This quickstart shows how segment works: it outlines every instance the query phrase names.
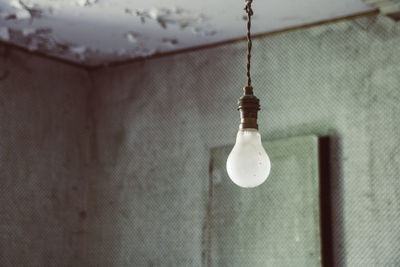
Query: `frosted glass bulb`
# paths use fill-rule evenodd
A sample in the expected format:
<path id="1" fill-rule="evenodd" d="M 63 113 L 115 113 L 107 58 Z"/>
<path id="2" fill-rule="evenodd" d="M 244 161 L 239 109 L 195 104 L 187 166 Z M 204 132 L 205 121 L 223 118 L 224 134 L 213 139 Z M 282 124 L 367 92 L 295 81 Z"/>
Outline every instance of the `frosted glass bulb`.
<path id="1" fill-rule="evenodd" d="M 244 129 L 240 129 L 237 135 L 236 142 L 227 160 L 227 171 L 230 178 L 235 184 L 241 187 L 250 188 L 260 185 L 266 180 L 269 175 L 271 166 L 270 160 L 261 142 L 261 137 L 257 129 L 248 128 Z"/>

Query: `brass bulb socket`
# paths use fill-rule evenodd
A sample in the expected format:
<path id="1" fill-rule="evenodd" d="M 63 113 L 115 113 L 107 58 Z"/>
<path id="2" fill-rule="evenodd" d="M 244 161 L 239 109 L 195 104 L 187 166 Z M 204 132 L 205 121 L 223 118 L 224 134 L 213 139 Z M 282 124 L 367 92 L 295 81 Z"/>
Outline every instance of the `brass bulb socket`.
<path id="1" fill-rule="evenodd" d="M 240 129 L 250 128 L 257 129 L 258 129 L 257 119 L 258 115 L 258 111 L 260 110 L 259 100 L 253 93 L 253 89 L 251 86 L 247 86 L 243 88 L 244 92 L 244 94 L 239 100 L 238 105 L 238 109 L 240 112 L 241 120 Z"/>

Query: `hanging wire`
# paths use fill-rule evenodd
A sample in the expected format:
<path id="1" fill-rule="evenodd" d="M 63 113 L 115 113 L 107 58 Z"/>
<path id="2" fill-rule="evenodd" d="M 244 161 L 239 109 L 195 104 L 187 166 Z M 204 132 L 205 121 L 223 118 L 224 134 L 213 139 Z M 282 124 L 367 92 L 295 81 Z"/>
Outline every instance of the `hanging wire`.
<path id="1" fill-rule="evenodd" d="M 251 31 L 251 16 L 253 15 L 253 11 L 251 7 L 252 1 L 254 0 L 246 0 L 246 5 L 244 9 L 246 11 L 247 15 L 248 22 L 247 25 L 247 39 L 248 43 L 247 56 L 247 77 L 248 85 L 250 88 L 251 84 L 250 70 L 251 64 L 251 51 L 252 45 L 251 34 L 250 29 Z"/>

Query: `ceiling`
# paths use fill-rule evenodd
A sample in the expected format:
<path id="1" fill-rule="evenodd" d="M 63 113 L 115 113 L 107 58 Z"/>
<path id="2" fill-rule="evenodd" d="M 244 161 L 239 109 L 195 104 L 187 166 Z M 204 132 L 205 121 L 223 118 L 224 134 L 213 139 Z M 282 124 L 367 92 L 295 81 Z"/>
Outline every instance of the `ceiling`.
<path id="1" fill-rule="evenodd" d="M 144 1 L 130 0 L 0 0 L 0 40 L 38 52 L 84 65 L 91 66 L 141 57 L 211 44 L 245 36 L 244 2 L 239 0 L 148 0 Z M 253 5 L 254 13 L 252 27 L 252 33 L 264 33 L 373 10 L 360 0 L 258 0 L 254 0 Z"/>

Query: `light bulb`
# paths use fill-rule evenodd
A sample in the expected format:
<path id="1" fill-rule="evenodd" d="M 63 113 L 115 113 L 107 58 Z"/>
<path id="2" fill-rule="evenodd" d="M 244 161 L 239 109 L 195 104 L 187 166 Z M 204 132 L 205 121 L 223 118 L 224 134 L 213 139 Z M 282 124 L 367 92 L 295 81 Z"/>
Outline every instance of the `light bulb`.
<path id="1" fill-rule="evenodd" d="M 261 142 L 261 137 L 257 129 L 247 128 L 238 130 L 236 142 L 227 160 L 227 171 L 230 178 L 235 184 L 241 187 L 250 188 L 261 185 L 267 178 L 270 172 L 271 166 L 270 160 Z"/>

